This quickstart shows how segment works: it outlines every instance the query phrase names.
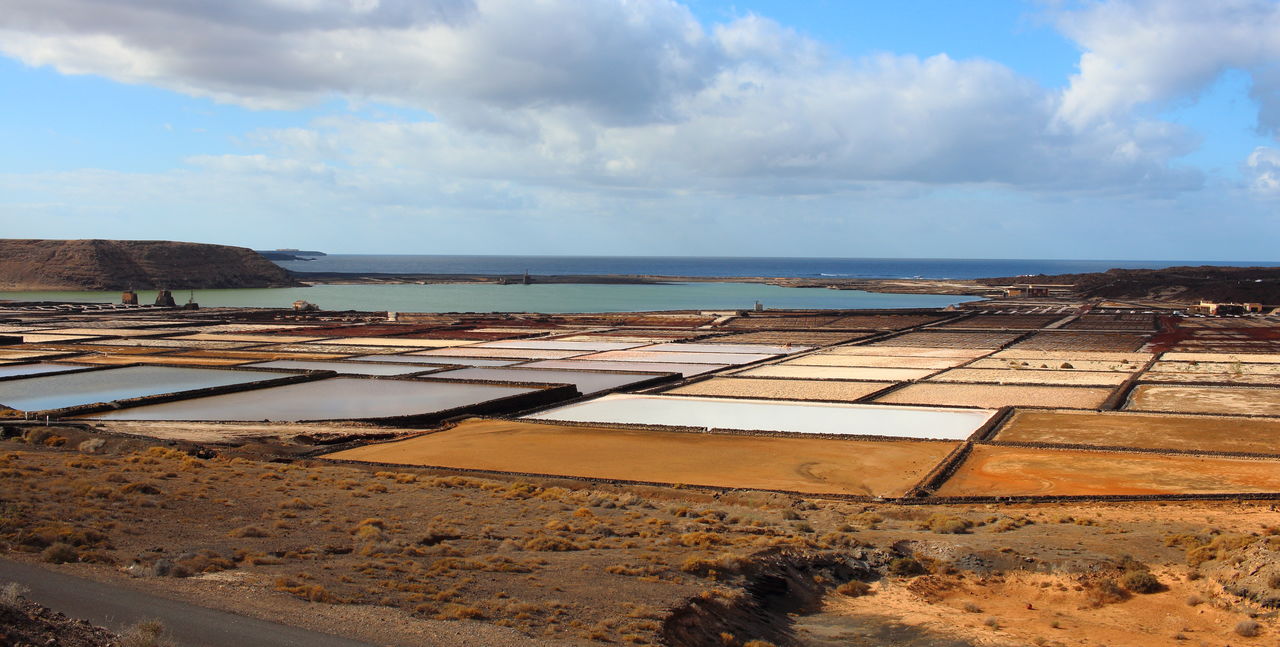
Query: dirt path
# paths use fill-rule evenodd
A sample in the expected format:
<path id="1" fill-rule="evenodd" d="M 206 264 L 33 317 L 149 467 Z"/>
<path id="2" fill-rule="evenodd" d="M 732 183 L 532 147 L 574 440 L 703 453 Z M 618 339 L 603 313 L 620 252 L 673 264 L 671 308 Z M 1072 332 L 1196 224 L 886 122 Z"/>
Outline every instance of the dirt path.
<path id="1" fill-rule="evenodd" d="M 0 582 L 14 581 L 29 589 L 28 598 L 54 610 L 118 631 L 144 620 L 159 619 L 178 643 L 184 647 L 219 647 L 227 645 L 256 645 L 268 647 L 369 647 L 365 643 L 189 604 L 7 560 L 0 560 Z"/>

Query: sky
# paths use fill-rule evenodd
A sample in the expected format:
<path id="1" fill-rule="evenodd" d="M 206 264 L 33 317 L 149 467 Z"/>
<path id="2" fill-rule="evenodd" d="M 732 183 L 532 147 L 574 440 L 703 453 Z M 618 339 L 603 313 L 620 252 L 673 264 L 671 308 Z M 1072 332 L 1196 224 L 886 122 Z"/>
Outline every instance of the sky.
<path id="1" fill-rule="evenodd" d="M 0 237 L 161 239 L 346 253 L 776 256 L 952 258 L 1040 258 L 1280 261 L 1280 5 L 1280 0 L 1053 0 L 917 1 L 413 0 L 6 0 L 0 30 Z"/>

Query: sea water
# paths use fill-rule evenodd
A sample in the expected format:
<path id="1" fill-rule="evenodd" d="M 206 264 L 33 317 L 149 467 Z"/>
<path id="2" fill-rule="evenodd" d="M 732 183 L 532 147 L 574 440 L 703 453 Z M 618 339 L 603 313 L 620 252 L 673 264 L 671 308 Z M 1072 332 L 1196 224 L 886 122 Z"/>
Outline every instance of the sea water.
<path id="1" fill-rule="evenodd" d="M 298 288 L 199 290 L 174 294 L 179 304 L 190 298 L 204 307 L 248 307 L 289 308 L 295 300 L 306 300 L 326 310 L 394 311 L 399 312 L 491 312 L 586 313 L 664 310 L 690 310 L 751 309 L 757 300 L 770 308 L 830 308 L 834 309 L 935 308 L 974 299 L 970 297 L 903 294 L 885 294 L 818 288 L 793 288 L 751 283 L 678 283 L 674 284 L 545 284 L 523 285 L 464 284 L 322 285 Z M 119 292 L 46 291 L 42 292 L 0 292 L 0 300 L 66 302 L 119 303 Z M 139 291 L 139 303 L 153 303 L 155 292 Z"/>

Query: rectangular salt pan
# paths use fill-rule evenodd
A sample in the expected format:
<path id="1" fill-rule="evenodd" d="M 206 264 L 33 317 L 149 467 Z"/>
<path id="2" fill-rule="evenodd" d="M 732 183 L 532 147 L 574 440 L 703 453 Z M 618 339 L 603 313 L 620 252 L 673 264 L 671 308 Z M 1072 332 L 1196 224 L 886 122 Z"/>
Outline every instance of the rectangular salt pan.
<path id="1" fill-rule="evenodd" d="M 398 365 L 380 364 L 365 362 L 357 363 L 293 360 L 276 360 L 247 365 L 254 368 L 307 370 L 312 371 L 334 371 L 340 374 L 387 376 L 402 375 L 431 370 L 437 367 L 429 365 L 412 365 L 402 364 Z"/>
<path id="2" fill-rule="evenodd" d="M 397 380 L 378 380 L 340 377 L 316 381 L 119 410 L 90 416 L 96 419 L 115 420 L 142 420 L 277 421 L 294 422 L 315 420 L 370 419 L 427 414 L 459 408 L 531 392 L 532 388 Z"/>
<path id="3" fill-rule="evenodd" d="M 581 357 L 580 359 L 592 361 L 660 362 L 669 363 L 699 363 L 732 365 L 737 364 L 745 364 L 775 357 L 773 354 L 723 353 L 701 352 L 649 352 L 645 349 L 635 351 L 609 351 Z"/>
<path id="4" fill-rule="evenodd" d="M 487 366 L 500 367 L 519 363 L 519 360 L 505 360 L 480 358 L 450 357 L 443 358 L 412 355 L 367 355 L 347 358 L 351 361 L 372 362 L 392 362 L 422 365 L 426 368 L 447 365 L 478 366 Z"/>
<path id="5" fill-rule="evenodd" d="M 533 414 L 525 418 L 578 422 L 661 425 L 742 430 L 945 439 L 958 440 L 966 438 L 993 416 L 995 411 L 825 403 L 799 403 L 782 401 L 625 394 L 611 394 L 600 398 Z"/>
<path id="6" fill-rule="evenodd" d="M 582 341 L 560 340 L 509 340 L 488 342 L 476 345 L 477 347 L 488 348 L 524 349 L 547 350 L 574 350 L 582 352 L 594 352 L 627 349 L 645 345 L 641 343 L 624 341 Z"/>
<path id="7" fill-rule="evenodd" d="M 7 366 L 0 366 L 0 378 L 64 372 L 87 368 L 85 366 L 65 364 L 45 363 L 36 363 L 32 364 L 23 364 Z"/>
<path id="8" fill-rule="evenodd" d="M 674 363 L 566 360 L 548 360 L 522 364 L 521 367 L 538 368 L 598 370 L 664 373 L 678 373 L 686 377 L 697 375 L 726 368 L 726 365 L 716 364 L 696 364 Z"/>
<path id="9" fill-rule="evenodd" d="M 30 411 L 59 408 L 169 393 L 269 380 L 290 375 L 286 373 L 156 366 L 135 366 L 71 374 L 50 374 L 0 382 L 0 404 L 17 409 Z"/>
<path id="10" fill-rule="evenodd" d="M 425 377 L 436 378 L 542 383 L 552 384 L 559 383 L 574 384 L 581 394 L 591 394 L 653 379 L 655 374 L 633 374 L 614 372 L 599 372 L 564 370 L 514 368 L 510 369 L 490 368 L 467 368 L 433 373 Z"/>
<path id="11" fill-rule="evenodd" d="M 719 353 L 750 353 L 775 355 L 795 353 L 809 350 L 813 347 L 794 345 L 790 346 L 782 345 L 735 343 L 729 343 L 666 343 L 645 347 L 643 351 L 668 352 L 696 352 Z"/>
<path id="12" fill-rule="evenodd" d="M 507 358 L 520 359 L 559 359 L 578 356 L 591 351 L 575 350 L 521 349 L 489 348 L 474 346 L 460 348 L 450 348 L 416 352 L 411 354 L 426 357 L 444 358 L 453 357 Z"/>

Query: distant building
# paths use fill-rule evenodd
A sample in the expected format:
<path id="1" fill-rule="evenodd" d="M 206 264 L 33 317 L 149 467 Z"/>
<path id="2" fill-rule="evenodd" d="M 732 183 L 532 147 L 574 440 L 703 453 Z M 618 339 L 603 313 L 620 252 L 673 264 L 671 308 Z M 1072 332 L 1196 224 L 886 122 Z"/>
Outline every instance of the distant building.
<path id="1" fill-rule="evenodd" d="M 177 305 L 170 291 L 162 289 L 158 291 L 154 305 L 164 307 L 176 307 Z"/>
<path id="2" fill-rule="evenodd" d="M 297 300 L 292 304 L 293 310 L 301 312 L 309 312 L 318 311 L 319 307 L 315 304 L 302 300 Z"/>
<path id="3" fill-rule="evenodd" d="M 1254 313 L 1262 313 L 1264 309 L 1261 303 L 1220 303 L 1202 300 L 1199 304 L 1191 306 L 1186 310 L 1190 314 L 1213 316 L 1227 316 Z"/>
<path id="4" fill-rule="evenodd" d="M 1005 288 L 1005 297 L 1046 297 L 1050 296 L 1050 286 L 1045 285 L 1019 284 Z"/>
<path id="5" fill-rule="evenodd" d="M 124 305 L 138 305 L 138 298 L 136 293 L 132 290 L 127 290 L 122 293 L 121 302 Z"/>

